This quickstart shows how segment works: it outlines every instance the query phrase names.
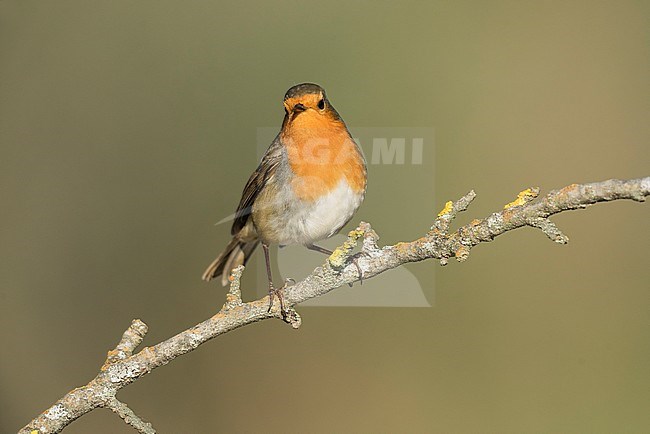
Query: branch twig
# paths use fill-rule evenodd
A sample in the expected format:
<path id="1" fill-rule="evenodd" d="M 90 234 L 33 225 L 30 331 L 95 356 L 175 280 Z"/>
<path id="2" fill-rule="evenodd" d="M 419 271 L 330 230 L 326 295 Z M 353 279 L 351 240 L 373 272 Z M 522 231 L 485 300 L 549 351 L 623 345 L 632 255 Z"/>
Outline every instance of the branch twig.
<path id="1" fill-rule="evenodd" d="M 277 303 L 269 313 L 269 296 L 246 303 L 241 300 L 240 279 L 244 267 L 239 267 L 232 272 L 230 289 L 223 307 L 216 315 L 152 347 L 146 347 L 134 354 L 135 349 L 141 344 L 147 332 L 147 326 L 140 320 L 134 320 L 115 348 L 109 352 L 106 361 L 97 376 L 86 385 L 71 391 L 23 428 L 19 434 L 58 433 L 77 418 L 97 408 L 104 407 L 110 408 L 141 433 L 156 433 L 151 425 L 143 421 L 115 396 L 120 389 L 215 337 L 245 325 L 270 318 L 281 319 L 298 329 L 302 320 L 293 306 L 359 279 L 357 268 L 349 259 L 359 239 L 363 238 L 362 253 L 356 257 L 356 262 L 363 272 L 364 280 L 406 263 L 437 258 L 443 266 L 454 256 L 458 261 L 466 261 L 472 248 L 483 242 L 488 242 L 505 232 L 525 226 L 540 228 L 552 241 L 564 244 L 569 240 L 548 217 L 564 211 L 584 208 L 594 203 L 624 199 L 629 199 L 641 202 L 650 194 L 650 177 L 626 181 L 614 180 L 579 185 L 573 184 L 537 199 L 539 188 L 532 188 L 522 191 L 515 200 L 485 219 L 475 220 L 453 232 L 448 231 L 451 223 L 458 213 L 466 210 L 476 195 L 472 190 L 457 201 L 447 203 L 425 236 L 413 241 L 380 248 L 377 244 L 379 238 L 368 223 L 362 222 L 356 230 L 351 231 L 346 242 L 334 252 L 323 266 L 317 268 L 306 278 L 284 290 L 284 300 L 290 311 L 284 318 Z"/>
<path id="2" fill-rule="evenodd" d="M 157 434 L 150 423 L 145 422 L 141 419 L 125 404 L 115 398 L 111 398 L 107 404 L 108 409 L 109 408 L 119 416 L 129 425 L 136 429 L 139 432 L 143 434 Z"/>

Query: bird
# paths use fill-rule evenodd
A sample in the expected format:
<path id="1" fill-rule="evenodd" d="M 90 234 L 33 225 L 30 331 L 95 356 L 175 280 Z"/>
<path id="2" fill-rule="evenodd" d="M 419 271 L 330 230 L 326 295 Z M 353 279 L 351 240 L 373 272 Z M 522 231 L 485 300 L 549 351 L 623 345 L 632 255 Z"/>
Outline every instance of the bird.
<path id="1" fill-rule="evenodd" d="M 270 145 L 244 187 L 241 199 L 235 213 L 231 231 L 232 239 L 203 273 L 202 279 L 206 281 L 221 277 L 221 285 L 226 286 L 232 270 L 248 261 L 258 245 L 262 244 L 266 265 L 271 310 L 274 294 L 278 297 L 281 309 L 284 314 L 282 289 L 274 286 L 271 269 L 269 246 L 303 245 L 308 249 L 331 255 L 331 251 L 314 244 L 336 234 L 347 224 L 364 200 L 367 186 L 367 165 L 361 149 L 353 139 L 344 121 L 331 103 L 322 87 L 313 83 L 303 83 L 291 87 L 285 94 L 283 101 L 285 114 L 280 131 Z M 355 261 L 360 277 L 361 270 Z"/>

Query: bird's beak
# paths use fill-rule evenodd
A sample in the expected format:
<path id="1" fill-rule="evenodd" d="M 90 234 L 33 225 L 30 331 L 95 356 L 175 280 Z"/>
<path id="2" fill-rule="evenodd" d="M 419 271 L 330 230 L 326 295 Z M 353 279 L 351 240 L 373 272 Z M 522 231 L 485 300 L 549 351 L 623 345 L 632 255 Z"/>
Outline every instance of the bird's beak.
<path id="1" fill-rule="evenodd" d="M 299 103 L 298 103 L 291 107 L 288 111 L 288 121 L 290 122 L 294 119 L 301 113 L 307 110 L 307 109 L 303 104 Z"/>

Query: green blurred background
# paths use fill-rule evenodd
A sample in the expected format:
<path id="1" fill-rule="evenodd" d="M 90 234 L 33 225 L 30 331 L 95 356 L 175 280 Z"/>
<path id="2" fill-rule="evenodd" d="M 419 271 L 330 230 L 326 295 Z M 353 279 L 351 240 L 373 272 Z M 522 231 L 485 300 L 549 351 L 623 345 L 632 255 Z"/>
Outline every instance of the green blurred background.
<path id="1" fill-rule="evenodd" d="M 224 291 L 199 279 L 202 270 L 226 241 L 229 228 L 212 224 L 233 211 L 247 177 L 256 165 L 256 128 L 281 125 L 283 92 L 296 82 L 320 82 L 350 127 L 434 127 L 436 138 L 434 174 L 416 177 L 404 166 L 371 166 L 367 200 L 352 222 L 370 220 L 387 244 L 424 234 L 442 204 L 474 188 L 480 195 L 459 223 L 490 214 L 527 186 L 538 185 L 545 191 L 572 183 L 650 175 L 650 3 L 646 1 L 563 1 L 309 2 L 110 1 L 1 1 L 0 6 L 0 343 L 0 432 L 14 432 L 67 391 L 90 380 L 133 317 L 141 318 L 151 327 L 145 343 L 151 345 L 212 315 L 224 301 Z M 554 218 L 571 239 L 569 246 L 555 245 L 534 229 L 517 230 L 474 250 L 468 262 L 442 268 L 432 261 L 407 266 L 423 287 L 431 308 L 302 308 L 303 327 L 297 332 L 278 321 L 267 321 L 229 333 L 141 379 L 117 395 L 163 433 L 298 432 L 647 432 L 650 428 L 649 205 L 619 201 Z M 72 424 L 65 432 L 128 433 L 132 430 L 108 410 L 97 410 Z M 247 298 L 254 296 L 255 272 L 244 278 Z M 324 259 L 314 253 L 314 267 Z"/>

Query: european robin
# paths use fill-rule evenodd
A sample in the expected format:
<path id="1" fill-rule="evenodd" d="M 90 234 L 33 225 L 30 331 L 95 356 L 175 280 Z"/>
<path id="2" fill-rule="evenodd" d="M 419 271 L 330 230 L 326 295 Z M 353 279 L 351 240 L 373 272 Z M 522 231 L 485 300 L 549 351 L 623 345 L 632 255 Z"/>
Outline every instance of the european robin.
<path id="1" fill-rule="evenodd" d="M 259 165 L 247 182 L 235 214 L 231 231 L 232 239 L 221 254 L 209 265 L 202 277 L 206 282 L 221 275 L 221 284 L 226 286 L 232 269 L 246 262 L 261 242 L 265 257 L 271 303 L 276 293 L 282 306 L 282 292 L 274 288 L 269 257 L 269 245 L 299 244 L 313 250 L 328 254 L 333 252 L 313 244 L 336 234 L 349 221 L 364 199 L 367 182 L 366 162 L 359 148 L 351 136 L 343 120 L 328 99 L 323 88 L 315 84 L 303 83 L 290 88 L 284 97 L 285 114 L 281 129 L 263 156 Z"/>

